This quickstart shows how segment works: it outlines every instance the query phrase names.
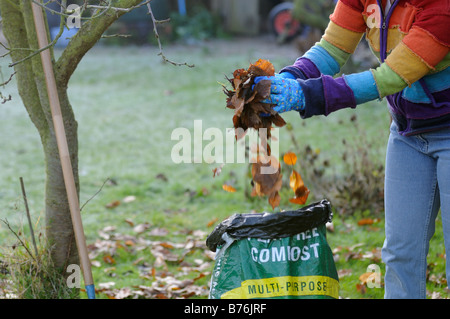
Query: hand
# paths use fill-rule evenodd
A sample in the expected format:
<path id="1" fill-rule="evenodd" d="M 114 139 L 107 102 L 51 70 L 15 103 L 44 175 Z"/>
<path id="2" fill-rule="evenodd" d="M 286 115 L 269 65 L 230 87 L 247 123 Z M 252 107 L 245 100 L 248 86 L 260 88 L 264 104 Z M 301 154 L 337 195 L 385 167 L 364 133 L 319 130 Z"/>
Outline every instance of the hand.
<path id="1" fill-rule="evenodd" d="M 271 91 L 270 98 L 266 99 L 261 102 L 265 103 L 275 104 L 277 105 L 273 108 L 276 112 L 281 113 L 288 111 L 294 110 L 299 111 L 304 109 L 304 95 L 300 85 L 297 80 L 296 80 L 284 75 L 286 72 L 279 75 L 274 76 L 270 77 L 255 77 L 255 84 L 262 80 L 271 80 Z"/>

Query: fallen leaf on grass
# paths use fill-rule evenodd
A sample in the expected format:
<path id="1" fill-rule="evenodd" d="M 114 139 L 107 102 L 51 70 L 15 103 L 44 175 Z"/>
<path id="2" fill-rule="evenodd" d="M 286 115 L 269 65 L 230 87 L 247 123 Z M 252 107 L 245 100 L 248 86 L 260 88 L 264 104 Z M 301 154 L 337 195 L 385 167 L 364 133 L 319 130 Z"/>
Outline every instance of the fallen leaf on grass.
<path id="1" fill-rule="evenodd" d="M 165 236 L 169 233 L 167 229 L 163 228 L 154 228 L 147 234 L 150 236 Z"/>
<path id="2" fill-rule="evenodd" d="M 109 255 L 105 255 L 103 258 L 103 261 L 108 264 L 114 264 L 116 263 L 113 257 Z"/>
<path id="3" fill-rule="evenodd" d="M 365 294 L 367 289 L 365 284 L 357 283 L 356 285 L 356 289 L 359 293 L 364 294 Z"/>
<path id="4" fill-rule="evenodd" d="M 213 172 L 213 178 L 220 175 L 221 172 L 223 167 L 226 164 L 222 164 L 218 167 L 217 167 L 212 170 Z"/>
<path id="5" fill-rule="evenodd" d="M 147 230 L 150 226 L 150 224 L 148 223 L 144 223 L 136 225 L 133 229 L 133 231 L 139 234 L 142 233 Z"/>
<path id="6" fill-rule="evenodd" d="M 361 282 L 361 284 L 366 285 L 368 281 L 369 282 L 373 281 L 377 274 L 373 272 L 367 272 L 361 275 L 360 275 L 359 279 Z"/>
<path id="7" fill-rule="evenodd" d="M 132 202 L 136 200 L 136 196 L 130 195 L 131 196 L 126 196 L 123 200 L 124 203 L 128 203 Z"/>
<path id="8" fill-rule="evenodd" d="M 134 226 L 134 222 L 130 219 L 129 220 L 128 218 L 124 220 L 126 223 L 132 227 Z"/>
<path id="9" fill-rule="evenodd" d="M 102 237 L 93 244 L 89 245 L 89 256 L 94 264 L 99 263 L 94 259 L 100 255 L 104 263 L 117 265 L 121 263 L 120 259 L 114 260 L 113 256 L 117 250 L 127 246 L 128 242 L 133 244 L 132 249 L 121 252 L 131 254 L 148 249 L 155 258 L 153 262 L 149 262 L 148 257 L 141 257 L 132 262 L 132 266 L 139 268 L 135 273 L 139 274 L 140 278 L 148 283 L 147 285 L 115 288 L 115 282 L 100 283 L 95 291 L 111 299 L 161 299 L 176 298 L 207 297 L 209 290 L 207 286 L 197 284 L 199 280 L 209 275 L 214 257 L 206 246 L 205 239 L 207 232 L 196 230 L 186 232 L 185 240 L 181 242 L 163 241 L 153 241 L 143 236 L 119 234 L 114 227 L 108 227 L 108 236 L 104 236 L 106 230 L 101 230 Z M 192 262 L 187 262 L 184 258 L 198 250 L 203 253 Z M 104 270 L 111 279 L 119 275 L 114 272 L 119 270 L 115 266 Z M 176 265 L 176 273 L 170 273 L 168 264 Z M 168 230 L 165 235 L 169 235 Z"/>
<path id="10" fill-rule="evenodd" d="M 116 207 L 120 205 L 122 203 L 118 200 L 115 200 L 105 205 L 106 208 L 111 209 Z"/>
<path id="11" fill-rule="evenodd" d="M 371 225 L 379 221 L 380 221 L 380 219 L 364 218 L 365 219 L 360 219 L 357 224 L 360 226 Z"/>

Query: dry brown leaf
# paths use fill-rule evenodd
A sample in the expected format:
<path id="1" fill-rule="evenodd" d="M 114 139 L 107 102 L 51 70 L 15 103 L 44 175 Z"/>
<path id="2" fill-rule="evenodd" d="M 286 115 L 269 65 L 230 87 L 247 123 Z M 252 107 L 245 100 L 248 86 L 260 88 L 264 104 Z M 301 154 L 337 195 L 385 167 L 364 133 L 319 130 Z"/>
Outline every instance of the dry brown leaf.
<path id="1" fill-rule="evenodd" d="M 365 218 L 361 219 L 360 219 L 357 224 L 360 226 L 371 225 L 379 221 L 379 219 Z"/>
<path id="2" fill-rule="evenodd" d="M 126 223 L 132 227 L 134 226 L 134 222 L 130 219 L 129 220 L 128 218 L 124 220 Z"/>
<path id="3" fill-rule="evenodd" d="M 134 241 L 129 239 L 130 240 L 127 240 L 124 242 L 126 246 L 135 246 L 135 242 Z"/>
<path id="4" fill-rule="evenodd" d="M 116 263 L 114 259 L 111 255 L 107 255 L 103 256 L 103 261 L 108 264 L 114 264 Z"/>
<path id="5" fill-rule="evenodd" d="M 279 206 L 281 199 L 281 197 L 278 192 L 275 192 L 271 194 L 268 200 L 270 205 L 271 205 L 273 209 L 274 209 Z"/>
<path id="6" fill-rule="evenodd" d="M 143 224 L 139 224 L 133 228 L 133 231 L 137 233 L 142 233 L 147 230 L 150 226 L 150 224 L 148 223 L 141 223 Z"/>
<path id="7" fill-rule="evenodd" d="M 297 171 L 293 170 L 291 175 L 290 176 L 290 186 L 293 190 L 295 195 L 295 197 L 289 200 L 291 203 L 298 204 L 302 205 L 306 203 L 308 196 L 310 192 L 308 188 L 305 186 L 300 174 Z"/>
<path id="8" fill-rule="evenodd" d="M 122 203 L 118 200 L 115 200 L 111 202 L 106 205 L 105 206 L 105 207 L 110 209 L 113 208 L 114 208 L 120 205 Z"/>
<path id="9" fill-rule="evenodd" d="M 268 196 L 268 201 L 272 208 L 278 207 L 280 203 L 281 198 L 278 192 L 281 188 L 282 184 L 282 176 L 280 168 L 280 164 L 276 158 L 272 156 L 268 157 L 259 156 L 257 159 L 257 162 L 252 164 L 251 175 L 252 173 L 253 190 L 252 188 L 251 196 Z M 275 172 L 268 175 L 267 171 L 263 171 L 263 169 L 269 170 L 269 172 Z"/>
<path id="10" fill-rule="evenodd" d="M 212 170 L 213 174 L 213 178 L 220 175 L 221 172 L 223 167 L 224 167 L 225 164 L 223 163 L 218 167 L 217 167 Z"/>

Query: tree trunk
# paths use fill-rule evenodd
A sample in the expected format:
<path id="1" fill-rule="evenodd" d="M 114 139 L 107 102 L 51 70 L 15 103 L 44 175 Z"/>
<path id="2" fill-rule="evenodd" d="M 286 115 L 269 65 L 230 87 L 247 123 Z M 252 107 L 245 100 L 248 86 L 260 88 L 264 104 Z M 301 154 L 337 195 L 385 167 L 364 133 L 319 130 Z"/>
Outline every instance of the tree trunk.
<path id="1" fill-rule="evenodd" d="M 55 266 L 63 270 L 69 264 L 78 263 L 78 258 L 70 212 L 57 145 L 42 66 L 40 56 L 38 55 L 15 66 L 18 89 L 20 95 L 30 117 L 39 132 L 45 157 L 46 171 L 45 203 L 46 221 L 46 236 L 52 248 L 52 259 Z M 29 55 L 32 51 L 23 49 L 38 50 L 37 38 L 31 8 L 31 0 L 0 0 L 0 10 L 2 14 L 3 31 L 9 46 L 12 50 L 11 55 L 13 62 L 19 61 Z M 78 174 L 78 158 L 77 123 L 68 99 L 66 85 L 58 85 L 58 90 L 72 165 L 78 191 L 79 191 Z"/>

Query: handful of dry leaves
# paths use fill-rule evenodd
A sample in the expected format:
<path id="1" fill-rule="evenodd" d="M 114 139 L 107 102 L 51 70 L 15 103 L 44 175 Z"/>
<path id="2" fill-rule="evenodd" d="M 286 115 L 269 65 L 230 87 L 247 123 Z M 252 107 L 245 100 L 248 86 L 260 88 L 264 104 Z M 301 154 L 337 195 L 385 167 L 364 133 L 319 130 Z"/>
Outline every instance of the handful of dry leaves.
<path id="1" fill-rule="evenodd" d="M 235 110 L 233 121 L 237 141 L 244 136 L 249 128 L 257 130 L 261 142 L 258 148 L 256 163 L 252 163 L 252 196 L 268 196 L 268 200 L 273 208 L 279 206 L 280 200 L 280 196 L 278 192 L 281 188 L 282 184 L 282 176 L 278 159 L 271 155 L 271 151 L 269 141 L 271 134 L 272 125 L 279 127 L 283 127 L 286 123 L 282 117 L 272 108 L 272 104 L 261 102 L 270 96 L 271 84 L 271 80 L 262 80 L 255 84 L 255 78 L 261 76 L 275 76 L 275 70 L 273 66 L 269 61 L 260 59 L 255 64 L 251 64 L 248 69 L 238 69 L 233 72 L 233 78 L 228 80 L 231 84 L 233 89 L 229 90 L 224 86 L 224 92 L 227 97 L 227 107 Z M 259 130 L 262 128 L 266 130 Z M 267 173 L 269 171 L 274 173 Z"/>
<path id="2" fill-rule="evenodd" d="M 228 90 L 224 85 L 224 92 L 227 96 L 226 105 L 229 108 L 235 110 L 233 118 L 236 140 L 241 139 L 246 133 L 249 128 L 257 130 L 259 138 L 261 142 L 257 147 L 257 156 L 256 160 L 252 165 L 251 173 L 252 175 L 252 196 L 268 196 L 268 201 L 273 209 L 279 205 L 281 200 L 279 192 L 282 186 L 282 181 L 281 166 L 279 160 L 271 154 L 269 142 L 273 125 L 278 127 L 282 127 L 287 124 L 282 117 L 272 108 L 272 104 L 261 102 L 270 96 L 271 86 L 271 80 L 262 80 L 255 84 L 255 78 L 261 76 L 275 76 L 275 70 L 272 64 L 266 60 L 260 59 L 255 63 L 250 65 L 248 69 L 238 69 L 233 72 L 233 78 L 227 80 L 232 84 L 232 89 Z M 290 203 L 301 204 L 305 204 L 309 193 L 299 173 L 293 169 L 290 178 L 290 186 L 294 192 L 295 197 L 290 199 Z M 284 162 L 290 166 L 294 166 L 296 161 L 296 156 L 292 153 L 288 153 L 289 156 L 284 155 Z"/>
<path id="3" fill-rule="evenodd" d="M 255 78 L 261 76 L 275 76 L 275 71 L 273 66 L 269 61 L 260 59 L 255 64 L 251 64 L 247 70 L 243 69 L 238 69 L 233 72 L 233 78 L 228 80 L 234 89 L 229 90 L 224 86 L 224 91 L 227 96 L 227 107 L 236 111 L 233 117 L 233 123 L 236 130 L 236 139 L 243 137 L 248 128 L 253 128 L 257 130 L 261 128 L 266 128 L 268 139 L 273 124 L 279 127 L 283 127 L 286 123 L 280 115 L 272 108 L 272 104 L 262 103 L 262 101 L 270 96 L 271 80 L 262 80 L 255 85 Z M 267 154 L 270 155 L 270 149 Z"/>

